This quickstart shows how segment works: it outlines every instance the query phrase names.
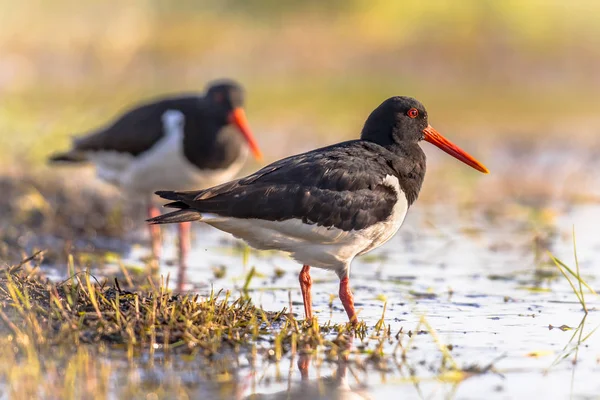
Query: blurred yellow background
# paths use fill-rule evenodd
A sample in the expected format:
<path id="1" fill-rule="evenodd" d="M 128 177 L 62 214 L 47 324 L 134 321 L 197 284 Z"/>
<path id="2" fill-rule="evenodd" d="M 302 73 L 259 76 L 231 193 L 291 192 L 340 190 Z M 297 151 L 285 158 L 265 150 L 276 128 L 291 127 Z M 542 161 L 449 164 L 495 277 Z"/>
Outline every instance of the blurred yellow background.
<path id="1" fill-rule="evenodd" d="M 599 128 L 600 80 L 600 2 L 593 0 L 560 1 L 556 0 L 460 0 L 405 1 L 363 0 L 306 1 L 248 0 L 162 1 L 155 0 L 22 1 L 0 0 L 0 168 L 18 165 L 41 165 L 47 154 L 67 146 L 70 136 L 103 125 L 128 106 L 152 96 L 183 91 L 202 91 L 207 81 L 225 76 L 239 80 L 247 89 L 248 116 L 268 160 L 337 141 L 357 137 L 367 114 L 387 97 L 401 94 L 416 97 L 428 107 L 431 125 L 473 152 L 486 155 L 486 145 L 506 137 L 519 141 L 559 138 L 594 140 Z"/>

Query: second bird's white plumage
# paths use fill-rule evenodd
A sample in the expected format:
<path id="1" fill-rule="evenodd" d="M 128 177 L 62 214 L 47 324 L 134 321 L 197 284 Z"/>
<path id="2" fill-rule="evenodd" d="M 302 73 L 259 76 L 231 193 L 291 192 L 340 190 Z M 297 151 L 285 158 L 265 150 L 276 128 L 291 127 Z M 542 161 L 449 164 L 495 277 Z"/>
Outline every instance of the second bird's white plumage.
<path id="1" fill-rule="evenodd" d="M 103 180 L 121 187 L 131 193 L 145 194 L 159 190 L 188 190 L 213 186 L 231 179 L 237 174 L 242 167 L 248 155 L 248 148 L 242 148 L 240 157 L 226 168 L 214 170 L 200 170 L 185 158 L 184 151 L 184 135 L 185 115 L 179 110 L 167 110 L 162 116 L 164 134 L 162 138 L 148 150 L 136 156 L 130 154 L 113 151 L 98 151 L 87 154 L 88 159 L 95 164 L 98 176 Z M 236 129 L 228 125 L 221 129 Z"/>

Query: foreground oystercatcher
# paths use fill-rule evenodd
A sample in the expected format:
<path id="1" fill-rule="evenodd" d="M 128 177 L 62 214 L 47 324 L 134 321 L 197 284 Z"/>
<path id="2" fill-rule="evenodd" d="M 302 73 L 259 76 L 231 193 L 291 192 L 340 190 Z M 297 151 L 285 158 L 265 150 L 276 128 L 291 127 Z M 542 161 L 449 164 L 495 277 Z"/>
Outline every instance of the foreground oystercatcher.
<path id="1" fill-rule="evenodd" d="M 232 179 L 246 161 L 249 149 L 259 161 L 263 158 L 248 124 L 243 107 L 244 93 L 240 85 L 230 79 L 211 83 L 204 95 L 187 95 L 157 99 L 129 110 L 107 126 L 82 137 L 75 138 L 72 147 L 68 152 L 50 157 L 51 162 L 90 162 L 95 164 L 98 176 L 102 179 L 116 185 L 129 194 L 148 196 L 148 209 L 149 217 L 161 215 L 149 197 L 157 189 L 189 189 L 217 185 Z M 179 243 L 181 266 L 179 283 L 183 281 L 184 265 L 189 245 L 189 224 L 184 223 L 179 226 L 180 239 Z M 151 227 L 152 250 L 156 258 L 160 256 L 160 233 L 157 227 Z"/>
<path id="2" fill-rule="evenodd" d="M 355 256 L 363 254 L 385 243 L 398 231 L 409 208 L 417 198 L 423 181 L 426 167 L 426 157 L 419 145 L 420 140 L 428 141 L 468 165 L 484 173 L 489 172 L 481 163 L 442 136 L 428 124 L 428 115 L 423 105 L 411 97 L 393 97 L 386 100 L 370 114 L 362 130 L 361 139 L 344 142 L 286 158 L 269 165 L 247 177 L 204 190 L 184 192 L 158 191 L 160 197 L 175 201 L 165 205 L 179 210 L 148 220 L 152 224 L 158 224 L 199 220 L 242 239 L 257 249 L 277 249 L 287 252 L 304 266 L 299 277 L 306 319 L 312 318 L 310 265 L 335 271 L 340 279 L 339 296 L 351 322 L 357 322 L 352 293 L 349 284 L 350 265 Z"/>

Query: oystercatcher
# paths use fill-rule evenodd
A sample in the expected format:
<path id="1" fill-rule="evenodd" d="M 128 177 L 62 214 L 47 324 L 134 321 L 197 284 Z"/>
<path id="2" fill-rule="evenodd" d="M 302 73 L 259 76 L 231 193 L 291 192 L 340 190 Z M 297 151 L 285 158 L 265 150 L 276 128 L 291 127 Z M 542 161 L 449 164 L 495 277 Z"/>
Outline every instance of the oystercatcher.
<path id="1" fill-rule="evenodd" d="M 248 124 L 243 107 L 244 99 L 243 89 L 235 81 L 223 80 L 211 83 L 203 95 L 184 95 L 159 99 L 137 106 L 123 114 L 107 126 L 82 137 L 74 138 L 72 148 L 67 152 L 50 157 L 51 162 L 90 162 L 96 166 L 97 175 L 102 179 L 116 185 L 129 194 L 148 196 L 148 217 L 157 217 L 160 213 L 149 197 L 155 190 L 167 188 L 172 190 L 214 186 L 232 179 L 246 161 L 249 149 L 258 160 L 263 159 L 260 150 Z M 180 239 L 179 244 L 181 266 L 179 283 L 183 281 L 184 265 L 189 245 L 189 224 L 184 223 L 179 226 Z M 150 227 L 153 255 L 160 257 L 160 232 L 157 227 Z"/>
<path id="2" fill-rule="evenodd" d="M 312 318 L 310 265 L 335 271 L 340 279 L 339 296 L 351 322 L 357 323 L 352 294 L 349 284 L 350 265 L 355 256 L 363 254 L 387 242 L 399 229 L 409 208 L 417 199 L 424 177 L 426 166 L 426 157 L 419 145 L 420 140 L 428 141 L 468 165 L 484 173 L 489 171 L 474 158 L 446 139 L 428 124 L 428 116 L 424 106 L 415 99 L 408 97 L 393 97 L 386 100 L 371 113 L 363 127 L 360 139 L 340 143 L 283 159 L 267 166 L 247 177 L 204 190 L 183 192 L 171 191 L 156 191 L 160 197 L 174 201 L 165 205 L 179 210 L 148 220 L 152 224 L 158 224 L 199 220 L 244 240 L 256 249 L 277 249 L 287 252 L 303 265 L 299 277 L 306 319 Z"/>

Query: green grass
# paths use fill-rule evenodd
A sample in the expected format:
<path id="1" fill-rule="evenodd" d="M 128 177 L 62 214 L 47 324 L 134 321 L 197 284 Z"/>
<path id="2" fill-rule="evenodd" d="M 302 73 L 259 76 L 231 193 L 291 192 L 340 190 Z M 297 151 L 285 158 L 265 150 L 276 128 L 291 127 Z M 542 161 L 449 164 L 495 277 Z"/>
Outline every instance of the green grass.
<path id="1" fill-rule="evenodd" d="M 125 291 L 116 279 L 111 285 L 106 281 L 100 282 L 86 271 L 79 270 L 73 261 L 70 278 L 58 283 L 47 281 L 40 272 L 41 253 L 37 253 L 16 265 L 0 270 L 0 359 L 0 384 L 6 384 L 6 393 L 15 398 L 47 396 L 64 398 L 83 397 L 102 399 L 110 397 L 138 397 L 156 393 L 161 397 L 206 396 L 229 398 L 239 392 L 241 383 L 236 377 L 244 370 L 240 365 L 248 361 L 254 374 L 271 364 L 296 357 L 313 357 L 327 363 L 353 365 L 362 371 L 369 365 L 384 373 L 392 366 L 413 368 L 409 353 L 416 344 L 417 336 L 429 333 L 439 349 L 441 363 L 429 367 L 441 382 L 456 384 L 472 375 L 490 371 L 459 366 L 428 322 L 423 317 L 413 332 L 393 332 L 385 319 L 385 305 L 381 318 L 372 329 L 361 323 L 356 327 L 352 325 L 298 321 L 289 311 L 268 312 L 254 306 L 248 296 L 234 297 L 229 293 L 211 292 L 206 295 L 174 295 L 167 289 L 168 281 L 147 277 L 146 283 Z M 158 382 L 151 379 L 157 370 L 163 378 Z M 422 378 L 413 375 L 409 381 L 417 384 Z M 191 372 L 194 378 L 183 382 L 182 377 Z"/>
<path id="2" fill-rule="evenodd" d="M 589 313 L 585 300 L 585 295 L 584 286 L 591 294 L 596 295 L 596 293 L 587 283 L 582 277 L 580 273 L 579 263 L 577 255 L 575 232 L 573 227 L 573 245 L 575 264 L 575 269 L 571 268 L 552 254 L 550 256 L 555 265 L 567 281 L 576 297 L 580 303 L 585 314 Z"/>
<path id="3" fill-rule="evenodd" d="M 596 293 L 582 277 L 580 271 L 576 242 L 575 228 L 573 226 L 572 238 L 573 236 L 573 250 L 574 254 L 575 268 L 571 268 L 552 254 L 550 256 L 556 267 L 568 282 L 574 294 L 581 305 L 584 315 L 579 324 L 574 330 L 572 335 L 567 343 L 560 352 L 546 372 L 563 361 L 573 356 L 571 360 L 572 364 L 576 364 L 578 359 L 580 347 L 597 331 L 600 326 L 596 327 L 584 335 L 586 319 L 588 315 L 588 307 L 586 303 L 585 292 L 584 288 L 588 290 L 591 294 L 596 295 Z M 572 330 L 573 328 L 564 325 L 557 328 L 565 331 Z M 555 328 L 551 326 L 550 329 Z"/>
<path id="4" fill-rule="evenodd" d="M 284 309 L 278 312 L 267 312 L 254 306 L 248 297 L 232 298 L 229 293 L 212 292 L 205 296 L 193 295 L 173 295 L 167 288 L 168 282 L 148 277 L 146 284 L 133 291 L 123 290 L 118 283 L 99 282 L 86 271 L 78 272 L 72 267 L 73 276 L 63 282 L 51 283 L 39 274 L 40 252 L 18 264 L 0 271 L 0 331 L 4 332 L 0 341 L 0 357 L 4 360 L 0 369 L 0 380 L 9 384 L 11 395 L 16 397 L 53 393 L 60 397 L 84 392 L 95 398 L 105 398 L 111 379 L 115 379 L 121 360 L 133 367 L 147 357 L 151 360 L 171 357 L 175 360 L 204 360 L 212 365 L 214 359 L 229 360 L 230 366 L 214 368 L 229 377 L 236 373 L 237 357 L 249 357 L 257 361 L 272 354 L 276 361 L 288 354 L 303 351 L 313 352 L 319 349 L 329 356 L 339 353 L 350 336 L 366 337 L 366 327 L 363 323 L 355 329 L 345 325 L 312 325 L 298 321 Z M 61 379 L 47 379 L 47 374 L 57 370 L 65 371 Z M 122 390 L 144 390 L 144 386 L 132 384 Z M 130 368 L 128 374 L 136 373 L 136 368 Z M 172 390 L 184 390 L 181 385 Z"/>

